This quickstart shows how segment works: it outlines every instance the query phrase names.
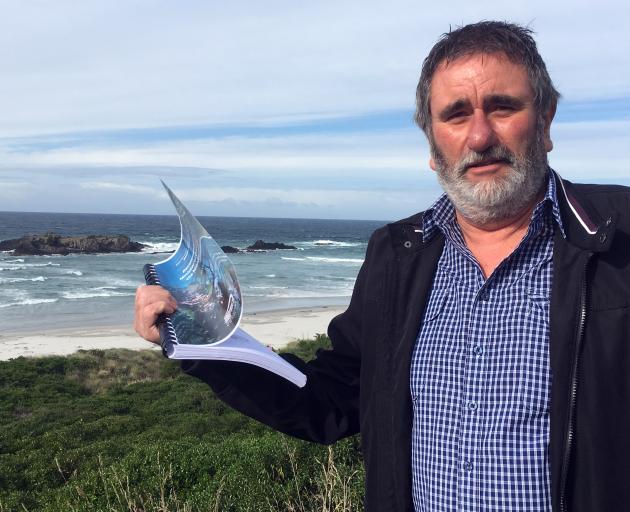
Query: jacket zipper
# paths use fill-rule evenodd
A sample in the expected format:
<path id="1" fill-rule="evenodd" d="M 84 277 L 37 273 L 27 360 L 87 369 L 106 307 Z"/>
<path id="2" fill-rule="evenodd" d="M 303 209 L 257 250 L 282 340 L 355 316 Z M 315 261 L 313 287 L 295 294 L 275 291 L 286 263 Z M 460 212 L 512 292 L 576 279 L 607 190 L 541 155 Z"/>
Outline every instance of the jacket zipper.
<path id="1" fill-rule="evenodd" d="M 560 506 L 561 512 L 567 512 L 566 495 L 566 491 L 570 459 L 573 446 L 575 422 L 575 414 L 577 395 L 579 372 L 579 359 L 584 332 L 586 319 L 587 297 L 587 270 L 593 253 L 588 253 L 584 265 L 580 294 L 580 315 L 571 376 L 569 411 L 569 420 L 567 428 L 566 440 L 561 473 L 561 485 Z"/>

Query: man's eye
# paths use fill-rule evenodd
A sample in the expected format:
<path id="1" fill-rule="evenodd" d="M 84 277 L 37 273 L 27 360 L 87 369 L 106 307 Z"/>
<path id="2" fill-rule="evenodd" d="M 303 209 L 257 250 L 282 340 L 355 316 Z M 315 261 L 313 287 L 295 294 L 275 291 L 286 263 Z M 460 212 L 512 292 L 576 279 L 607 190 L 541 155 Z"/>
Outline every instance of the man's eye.
<path id="1" fill-rule="evenodd" d="M 449 114 L 446 119 L 448 121 L 456 121 L 461 119 L 465 117 L 466 113 L 462 111 L 457 111 L 459 112 L 454 112 Z"/>
<path id="2" fill-rule="evenodd" d="M 503 113 L 511 113 L 515 111 L 516 110 L 514 106 L 512 105 L 498 105 L 494 107 L 494 111 L 496 112 Z"/>

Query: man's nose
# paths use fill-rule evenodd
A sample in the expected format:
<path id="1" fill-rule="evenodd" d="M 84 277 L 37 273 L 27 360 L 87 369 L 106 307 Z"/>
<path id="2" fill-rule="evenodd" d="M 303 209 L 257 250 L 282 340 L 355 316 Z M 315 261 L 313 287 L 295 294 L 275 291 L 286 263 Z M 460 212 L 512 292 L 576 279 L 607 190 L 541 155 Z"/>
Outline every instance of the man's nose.
<path id="1" fill-rule="evenodd" d="M 474 109 L 467 140 L 468 149 L 481 153 L 497 142 L 495 133 L 484 111 L 480 109 Z"/>

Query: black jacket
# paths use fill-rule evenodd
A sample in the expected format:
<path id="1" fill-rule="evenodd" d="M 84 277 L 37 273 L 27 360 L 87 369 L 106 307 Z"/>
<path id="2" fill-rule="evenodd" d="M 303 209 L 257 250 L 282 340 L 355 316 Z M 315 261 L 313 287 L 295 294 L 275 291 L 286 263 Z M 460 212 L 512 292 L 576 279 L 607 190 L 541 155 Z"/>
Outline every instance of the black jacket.
<path id="1" fill-rule="evenodd" d="M 412 412 L 409 383 L 410 359 L 444 240 L 439 234 L 423 245 L 420 234 L 421 213 L 378 229 L 371 237 L 348 310 L 334 319 L 328 330 L 334 349 L 319 352 L 316 359 L 306 364 L 292 355 L 284 356 L 308 375 L 308 383 L 302 390 L 268 372 L 241 363 L 185 362 L 183 369 L 209 383 L 221 399 L 246 414 L 281 431 L 303 439 L 327 444 L 360 431 L 366 471 L 365 510 L 373 512 L 412 512 L 410 452 Z M 630 216 L 630 188 L 616 186 L 574 185 L 555 176 L 566 239 L 556 230 L 553 259 L 554 272 L 550 310 L 550 355 L 552 372 L 550 456 L 553 511 L 594 512 L 630 510 Z"/>

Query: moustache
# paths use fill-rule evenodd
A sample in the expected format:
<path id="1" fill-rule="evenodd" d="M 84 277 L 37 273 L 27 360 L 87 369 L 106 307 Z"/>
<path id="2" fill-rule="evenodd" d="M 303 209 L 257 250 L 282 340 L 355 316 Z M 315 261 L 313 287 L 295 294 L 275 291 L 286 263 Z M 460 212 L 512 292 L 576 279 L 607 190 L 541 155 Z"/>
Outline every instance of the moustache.
<path id="1" fill-rule="evenodd" d="M 516 159 L 514 153 L 504 145 L 498 145 L 497 146 L 493 146 L 481 152 L 471 152 L 464 156 L 456 165 L 456 171 L 459 176 L 463 176 L 471 166 L 485 165 L 497 162 L 502 162 L 510 165 L 514 164 Z"/>

